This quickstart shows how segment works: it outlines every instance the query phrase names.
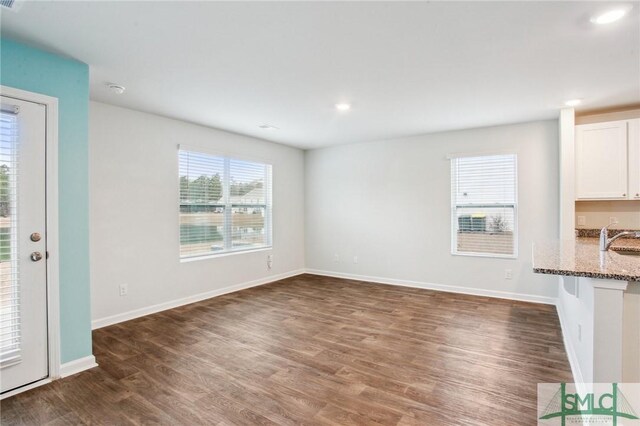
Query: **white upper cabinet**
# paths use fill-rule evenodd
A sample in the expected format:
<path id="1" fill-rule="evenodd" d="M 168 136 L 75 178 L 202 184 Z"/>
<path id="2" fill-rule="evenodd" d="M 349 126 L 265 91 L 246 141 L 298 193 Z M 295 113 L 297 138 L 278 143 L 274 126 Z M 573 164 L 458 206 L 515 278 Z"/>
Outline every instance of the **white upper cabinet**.
<path id="1" fill-rule="evenodd" d="M 629 198 L 635 200 L 640 200 L 640 119 L 628 120 L 628 138 L 629 146 L 628 144 L 629 162 Z"/>
<path id="2" fill-rule="evenodd" d="M 638 120 L 619 121 L 590 124 L 576 126 L 576 199 L 581 200 L 620 200 L 630 199 L 629 182 L 630 178 L 629 169 L 637 169 L 640 165 L 635 164 L 631 167 L 629 160 L 629 122 Z M 638 163 L 637 157 L 634 162 Z"/>

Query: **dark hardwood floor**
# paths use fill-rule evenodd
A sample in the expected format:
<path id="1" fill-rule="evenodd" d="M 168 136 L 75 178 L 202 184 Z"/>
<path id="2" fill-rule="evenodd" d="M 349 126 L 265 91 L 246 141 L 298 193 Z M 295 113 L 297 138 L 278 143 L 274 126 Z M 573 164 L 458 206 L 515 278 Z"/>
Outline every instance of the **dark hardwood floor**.
<path id="1" fill-rule="evenodd" d="M 78 424 L 203 424 L 246 425 L 268 424 L 499 425 L 536 425 L 536 383 L 572 381 L 555 308 L 550 306 L 367 283 L 308 275 L 301 276 L 204 301 L 94 331 L 94 351 L 99 367 L 1 401 L 1 425 Z"/>

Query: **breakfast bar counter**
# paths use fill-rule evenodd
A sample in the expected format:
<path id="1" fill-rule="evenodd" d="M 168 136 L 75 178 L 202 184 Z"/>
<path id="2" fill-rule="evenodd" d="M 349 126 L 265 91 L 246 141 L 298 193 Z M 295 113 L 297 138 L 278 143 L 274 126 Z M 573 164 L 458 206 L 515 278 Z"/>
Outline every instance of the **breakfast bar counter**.
<path id="1" fill-rule="evenodd" d="M 614 242 L 608 251 L 600 252 L 597 238 L 582 237 L 572 241 L 564 240 L 538 243 L 534 244 L 533 257 L 533 269 L 535 273 L 627 281 L 640 281 L 640 239 L 634 238 L 622 238 Z"/>
<path id="2" fill-rule="evenodd" d="M 566 347 L 575 382 L 579 383 L 612 382 L 640 382 L 640 284 L 640 238 L 619 238 L 613 242 L 607 251 L 600 251 L 599 238 L 587 237 L 576 237 L 575 241 L 565 240 L 535 243 L 533 251 L 533 272 L 560 276 L 557 307 Z"/>

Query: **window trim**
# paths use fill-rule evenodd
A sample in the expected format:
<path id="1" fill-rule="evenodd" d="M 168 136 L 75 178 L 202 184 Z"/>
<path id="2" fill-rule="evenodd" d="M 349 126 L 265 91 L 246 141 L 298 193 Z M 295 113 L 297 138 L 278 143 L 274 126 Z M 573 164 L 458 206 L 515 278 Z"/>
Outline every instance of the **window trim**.
<path id="1" fill-rule="evenodd" d="M 180 263 L 192 262 L 199 260 L 211 259 L 241 254 L 273 250 L 273 227 L 272 223 L 273 213 L 273 164 L 268 160 L 254 156 L 248 155 L 237 155 L 222 151 L 205 149 L 182 144 L 178 144 L 176 157 L 177 161 L 177 179 L 178 183 L 177 196 L 178 230 L 178 256 Z M 232 233 L 232 225 L 229 223 L 232 219 L 231 209 L 238 206 L 231 203 L 218 204 L 230 213 L 224 217 L 224 250 L 218 252 L 187 255 L 180 255 L 180 217 L 182 204 L 180 189 L 180 151 L 184 151 L 222 158 L 226 160 L 234 160 L 260 163 L 271 168 L 270 179 L 270 191 L 265 191 L 265 228 L 267 243 L 261 247 L 238 248 L 234 249 L 230 246 Z M 229 190 L 228 186 L 229 182 L 223 182 L 224 187 L 223 192 L 228 194 Z M 227 169 L 230 165 L 230 161 L 225 161 L 225 176 L 229 173 Z"/>
<path id="2" fill-rule="evenodd" d="M 449 160 L 450 176 L 450 205 L 451 233 L 451 239 L 450 254 L 454 256 L 507 259 L 518 260 L 519 252 L 519 238 L 518 213 L 519 199 L 518 158 L 517 152 L 486 152 L 470 153 L 448 155 L 445 157 Z M 480 205 L 472 203 L 462 204 L 456 204 L 453 192 L 454 166 L 453 160 L 460 158 L 471 157 L 475 157 L 498 156 L 499 155 L 509 155 L 514 157 L 514 171 L 515 179 L 514 183 L 515 203 L 496 203 L 491 205 L 491 207 L 509 207 L 513 206 L 514 218 L 513 245 L 513 254 L 507 254 L 476 252 L 459 252 L 457 249 L 457 220 L 456 209 L 460 207 L 476 207 Z"/>
<path id="3" fill-rule="evenodd" d="M 241 254 L 246 254 L 269 251 L 273 251 L 273 246 L 260 247 L 259 248 L 239 249 L 229 251 L 225 251 L 217 253 L 199 255 L 195 255 L 180 257 L 180 263 L 187 263 L 196 261 L 200 260 L 220 258 L 224 257 L 233 256 Z"/>

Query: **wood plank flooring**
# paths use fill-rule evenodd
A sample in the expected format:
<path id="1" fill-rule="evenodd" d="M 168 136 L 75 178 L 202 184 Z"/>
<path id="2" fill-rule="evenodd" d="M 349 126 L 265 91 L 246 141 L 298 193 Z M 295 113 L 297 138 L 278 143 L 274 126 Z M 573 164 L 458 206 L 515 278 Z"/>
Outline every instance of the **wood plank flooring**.
<path id="1" fill-rule="evenodd" d="M 1 425 L 68 425 L 73 424 L 270 425 L 314 424 L 323 425 L 531 425 L 536 423 L 536 383 L 572 381 L 555 308 L 550 306 L 375 284 L 309 275 L 302 275 L 267 285 L 215 298 L 97 330 L 93 334 L 93 344 L 99 367 L 1 401 Z"/>

